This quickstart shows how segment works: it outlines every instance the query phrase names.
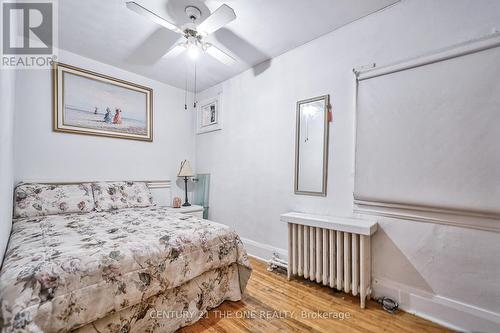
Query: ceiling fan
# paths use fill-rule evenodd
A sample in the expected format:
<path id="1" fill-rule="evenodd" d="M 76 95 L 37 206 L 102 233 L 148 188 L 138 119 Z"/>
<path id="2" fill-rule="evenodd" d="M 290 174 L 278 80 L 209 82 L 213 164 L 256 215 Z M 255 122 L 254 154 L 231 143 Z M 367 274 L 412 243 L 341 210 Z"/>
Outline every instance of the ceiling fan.
<path id="1" fill-rule="evenodd" d="M 203 38 L 221 28 L 236 18 L 234 10 L 226 4 L 222 5 L 207 18 L 199 24 L 197 22 L 202 15 L 200 9 L 194 6 L 186 6 L 185 12 L 191 22 L 179 27 L 171 23 L 144 7 L 133 1 L 128 1 L 126 4 L 127 8 L 159 24 L 168 29 L 183 35 L 181 39 L 169 49 L 165 55 L 171 56 L 175 56 L 187 50 L 188 54 L 191 58 L 195 59 L 199 56 L 200 52 L 205 52 L 224 64 L 229 65 L 235 63 L 235 59 L 214 45 L 203 41 Z"/>

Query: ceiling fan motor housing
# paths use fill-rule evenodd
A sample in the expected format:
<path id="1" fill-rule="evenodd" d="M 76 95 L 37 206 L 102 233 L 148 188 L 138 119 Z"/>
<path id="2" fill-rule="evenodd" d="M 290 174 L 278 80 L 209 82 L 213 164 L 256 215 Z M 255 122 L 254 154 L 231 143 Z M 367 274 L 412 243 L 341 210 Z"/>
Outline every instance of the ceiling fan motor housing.
<path id="1" fill-rule="evenodd" d="M 194 6 L 188 6 L 185 8 L 185 12 L 188 17 L 192 22 L 196 22 L 201 16 L 202 14 L 199 8 L 198 8 Z"/>

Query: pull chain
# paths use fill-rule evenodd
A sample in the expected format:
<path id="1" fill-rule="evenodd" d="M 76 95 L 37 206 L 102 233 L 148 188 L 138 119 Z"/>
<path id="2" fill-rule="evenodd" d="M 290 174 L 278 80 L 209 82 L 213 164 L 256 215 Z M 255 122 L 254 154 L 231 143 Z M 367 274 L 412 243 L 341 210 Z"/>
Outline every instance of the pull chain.
<path id="1" fill-rule="evenodd" d="M 186 111 L 188 109 L 187 104 L 188 87 L 187 84 L 187 66 L 184 67 L 186 67 L 185 74 L 185 105 L 184 107 Z"/>
<path id="2" fill-rule="evenodd" d="M 196 97 L 197 99 L 197 75 L 196 60 L 194 63 L 194 106 L 195 109 L 197 105 Z"/>

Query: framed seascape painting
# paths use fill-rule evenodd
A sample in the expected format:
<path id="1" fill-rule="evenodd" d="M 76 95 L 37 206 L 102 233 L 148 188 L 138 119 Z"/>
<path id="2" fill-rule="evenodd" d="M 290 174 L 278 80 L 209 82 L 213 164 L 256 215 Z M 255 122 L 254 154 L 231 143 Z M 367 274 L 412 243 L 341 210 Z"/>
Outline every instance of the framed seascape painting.
<path id="1" fill-rule="evenodd" d="M 82 134 L 136 140 L 153 141 L 153 119 L 152 115 L 153 101 L 153 90 L 146 87 L 61 63 L 53 63 L 53 86 L 54 114 L 53 125 L 54 131 L 59 132 Z"/>
<path id="2" fill-rule="evenodd" d="M 197 134 L 205 133 L 222 129 L 222 116 L 220 98 L 220 94 L 215 97 L 205 100 L 202 102 L 198 103 L 197 118 Z"/>

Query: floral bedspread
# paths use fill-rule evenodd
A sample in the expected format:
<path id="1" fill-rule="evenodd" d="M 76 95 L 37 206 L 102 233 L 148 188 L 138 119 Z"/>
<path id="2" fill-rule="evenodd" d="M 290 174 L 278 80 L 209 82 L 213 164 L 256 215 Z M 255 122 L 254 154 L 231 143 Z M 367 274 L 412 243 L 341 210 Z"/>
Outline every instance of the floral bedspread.
<path id="1" fill-rule="evenodd" d="M 83 214 L 55 215 L 14 220 L 11 236 L 0 276 L 0 326 L 3 332 L 66 332 L 140 303 L 150 297 L 179 286 L 206 272 L 237 263 L 241 292 L 245 288 L 251 269 L 246 253 L 237 234 L 226 226 L 187 215 L 169 212 L 164 207 L 149 208 L 134 208 L 105 212 L 94 212 Z"/>

